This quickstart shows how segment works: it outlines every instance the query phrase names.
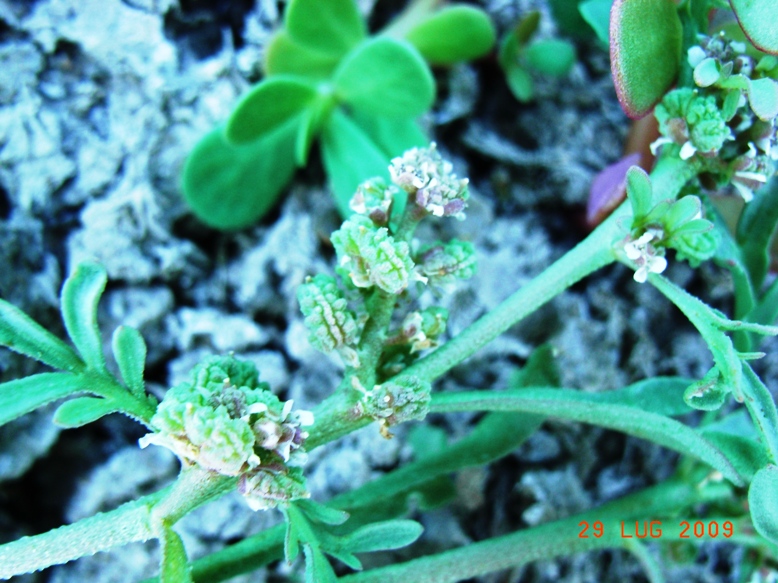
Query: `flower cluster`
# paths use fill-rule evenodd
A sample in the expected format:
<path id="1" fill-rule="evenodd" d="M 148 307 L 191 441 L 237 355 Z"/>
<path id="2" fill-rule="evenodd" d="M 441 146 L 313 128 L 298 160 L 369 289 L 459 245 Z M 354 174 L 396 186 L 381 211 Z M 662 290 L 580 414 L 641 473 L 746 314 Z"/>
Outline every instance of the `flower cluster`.
<path id="1" fill-rule="evenodd" d="M 418 255 L 417 261 L 421 275 L 428 279 L 430 284 L 445 287 L 452 285 L 458 279 L 465 280 L 471 278 L 475 272 L 476 266 L 475 250 L 472 243 L 455 239 L 446 243 L 439 242 L 423 248 Z"/>
<path id="2" fill-rule="evenodd" d="M 372 390 L 366 390 L 354 378 L 354 388 L 361 393 L 361 397 L 356 406 L 356 412 L 358 416 L 368 416 L 380 422 L 380 430 L 382 435 L 387 438 L 393 437 L 388 428 L 406 421 L 424 419 L 429 411 L 431 384 L 412 375 L 395 381 L 389 381 L 380 385 L 375 385 Z"/>
<path id="3" fill-rule="evenodd" d="M 630 238 L 624 245 L 624 251 L 628 259 L 632 260 L 637 267 L 633 277 L 636 282 L 640 283 L 644 283 L 647 279 L 649 273 L 661 273 L 665 270 L 667 263 L 663 250 L 651 243 L 653 241 L 662 239 L 661 231 L 651 230 L 644 233 L 639 237 L 635 239 Z"/>
<path id="4" fill-rule="evenodd" d="M 680 88 L 668 93 L 655 110 L 662 136 L 651 146 L 654 151 L 662 145 L 677 145 L 680 158 L 687 159 L 697 156 L 710 172 L 711 177 L 721 184 L 732 183 L 745 201 L 751 200 L 755 190 L 764 184 L 776 171 L 775 162 L 778 158 L 776 143 L 776 118 L 778 114 L 778 60 L 773 56 L 765 55 L 757 61 L 746 53 L 746 44 L 729 40 L 722 34 L 711 37 L 699 36 L 699 44 L 690 48 L 687 55 L 688 64 L 693 68 L 694 88 Z"/>
<path id="5" fill-rule="evenodd" d="M 368 180 L 359 185 L 356 192 L 350 202 L 350 207 L 355 213 L 369 217 L 376 225 L 383 226 L 387 225 L 389 220 L 394 194 L 398 192 L 397 188 L 391 185 L 387 185 L 383 178 L 377 177 Z"/>
<path id="6" fill-rule="evenodd" d="M 436 216 L 452 216 L 463 220 L 468 196 L 468 179 L 458 179 L 454 173 L 452 164 L 444 160 L 437 151 L 435 142 L 429 148 L 414 148 L 405 152 L 402 157 L 393 158 L 389 170 L 393 182 L 408 193 L 419 207 Z"/>
<path id="7" fill-rule="evenodd" d="M 266 490 L 268 481 L 276 481 L 286 501 L 305 496 L 304 489 L 284 490 L 282 484 L 301 476 L 299 467 L 307 461 L 303 445 L 308 434 L 301 427 L 313 425 L 313 415 L 307 411 L 294 411 L 292 400 L 282 403 L 269 389 L 266 383 L 259 382 L 255 365 L 228 356 L 211 358 L 195 367 L 190 380 L 172 388 L 166 393 L 150 423 L 156 431 L 140 439 L 141 448 L 153 444 L 169 448 L 187 465 L 195 464 L 223 475 L 247 477 L 262 475 Z M 248 488 L 247 495 L 256 499 L 262 494 Z M 266 507 L 274 506 L 280 494 L 276 493 Z M 251 507 L 258 507 L 255 500 Z"/>

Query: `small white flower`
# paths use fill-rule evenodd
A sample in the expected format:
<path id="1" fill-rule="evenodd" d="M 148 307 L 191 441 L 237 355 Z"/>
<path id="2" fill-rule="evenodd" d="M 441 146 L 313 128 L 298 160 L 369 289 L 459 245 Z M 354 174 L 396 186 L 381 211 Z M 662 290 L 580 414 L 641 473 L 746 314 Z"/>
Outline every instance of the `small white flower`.
<path id="1" fill-rule="evenodd" d="M 697 66 L 700 62 L 707 58 L 707 54 L 703 48 L 697 45 L 696 45 L 689 48 L 687 52 L 687 58 L 689 65 L 693 68 Z"/>
<path id="2" fill-rule="evenodd" d="M 639 283 L 644 283 L 647 279 L 649 273 L 661 273 L 667 268 L 667 261 L 664 256 L 658 254 L 658 250 L 650 243 L 655 239 L 661 239 L 661 235 L 651 231 L 647 231 L 636 240 L 628 241 L 623 248 L 626 256 L 636 264 L 638 268 L 633 276 L 635 281 Z"/>

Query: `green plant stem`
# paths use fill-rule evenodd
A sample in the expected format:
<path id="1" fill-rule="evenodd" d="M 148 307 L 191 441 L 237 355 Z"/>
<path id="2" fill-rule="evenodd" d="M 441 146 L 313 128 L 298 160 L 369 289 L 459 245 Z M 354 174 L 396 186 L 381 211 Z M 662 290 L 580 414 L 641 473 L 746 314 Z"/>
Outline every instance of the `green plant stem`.
<path id="1" fill-rule="evenodd" d="M 410 580 L 416 583 L 452 583 L 540 560 L 603 548 L 624 548 L 626 539 L 621 536 L 621 521 L 648 521 L 671 515 L 694 504 L 729 498 L 731 490 L 721 484 L 713 484 L 700 488 L 676 481 L 669 481 L 577 515 L 507 535 L 471 544 L 439 554 L 339 578 L 342 583 L 403 583 Z M 600 520 L 604 526 L 604 535 L 600 538 L 594 537 L 590 528 L 588 538 L 580 538 L 582 520 L 591 524 Z"/>
<path id="2" fill-rule="evenodd" d="M 120 407 L 120 411 L 141 423 L 151 429 L 151 419 L 156 411 L 156 404 L 148 399 L 138 397 L 119 384 L 114 378 L 105 373 L 87 371 L 79 374 L 85 379 L 85 383 L 94 393 L 114 401 Z"/>
<path id="3" fill-rule="evenodd" d="M 627 226 L 621 226 L 631 212 L 629 205 L 626 201 L 607 219 L 585 239 L 559 259 L 533 280 L 510 296 L 494 309 L 480 318 L 453 339 L 401 373 L 400 377 L 414 375 L 432 382 L 470 356 L 528 315 L 591 273 L 613 262 L 617 256 L 613 249 L 614 242 L 626 233 Z M 661 157 L 651 175 L 655 203 L 668 198 L 675 198 L 681 189 L 699 170 L 696 165 L 675 157 Z"/>

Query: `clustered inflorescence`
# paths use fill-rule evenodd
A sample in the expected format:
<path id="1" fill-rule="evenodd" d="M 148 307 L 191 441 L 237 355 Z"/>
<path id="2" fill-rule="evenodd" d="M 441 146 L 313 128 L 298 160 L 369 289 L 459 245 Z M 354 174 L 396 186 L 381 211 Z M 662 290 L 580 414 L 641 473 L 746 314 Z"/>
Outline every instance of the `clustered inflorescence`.
<path id="1" fill-rule="evenodd" d="M 775 56 L 765 55 L 757 61 L 747 53 L 745 43 L 731 41 L 722 34 L 711 37 L 700 35 L 699 44 L 688 49 L 687 61 L 693 69 L 694 88 L 684 87 L 669 92 L 655 110 L 662 137 L 652 146 L 671 145 L 678 148 L 678 155 L 685 160 L 696 156 L 708 171 L 708 179 L 720 184 L 732 183 L 746 202 L 753 198 L 754 191 L 764 184 L 776 171 L 775 162 L 778 158 L 776 143 L 776 118 L 778 111 L 774 102 L 777 93 L 778 60 Z"/>
<path id="2" fill-rule="evenodd" d="M 152 444 L 166 447 L 175 453 L 185 465 L 196 465 L 219 474 L 239 477 L 239 489 L 252 509 L 263 509 L 308 496 L 301 467 L 307 458 L 303 445 L 308 434 L 302 428 L 313 424 L 313 415 L 307 411 L 293 410 L 293 401 L 282 403 L 269 389 L 268 384 L 259 382 L 258 372 L 253 364 L 229 356 L 212 358 L 193 368 L 190 380 L 171 388 L 166 394 L 150 423 L 156 431 L 143 437 L 140 441 L 142 447 Z"/>

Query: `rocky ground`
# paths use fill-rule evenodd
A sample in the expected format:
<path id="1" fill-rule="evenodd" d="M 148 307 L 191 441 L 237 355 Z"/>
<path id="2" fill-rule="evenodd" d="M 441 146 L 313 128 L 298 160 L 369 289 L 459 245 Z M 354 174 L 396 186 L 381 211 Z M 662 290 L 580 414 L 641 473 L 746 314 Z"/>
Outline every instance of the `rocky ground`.
<path id="1" fill-rule="evenodd" d="M 106 332 L 123 322 L 141 330 L 149 347 L 147 378 L 156 393 L 180 381 L 203 355 L 230 352 L 254 360 L 273 389 L 302 408 L 312 408 L 338 384 L 341 364 L 323 357 L 308 345 L 293 291 L 306 275 L 327 269 L 331 254 L 324 242 L 338 223 L 317 162 L 300 174 L 276 211 L 254 228 L 227 235 L 207 228 L 191 215 L 180 197 L 179 176 L 184 159 L 198 138 L 227 116 L 236 99 L 260 77 L 258 62 L 267 36 L 279 22 L 282 3 L 268 0 L 0 0 L 0 295 L 59 333 L 58 292 L 65 275 L 83 258 L 96 258 L 106 266 L 111 280 L 99 316 Z M 585 235 L 582 216 L 593 174 L 619 157 L 628 126 L 610 83 L 607 53 L 591 42 L 578 45 L 579 60 L 566 80 L 537 79 L 537 101 L 521 106 L 510 95 L 494 58 L 436 72 L 440 98 L 425 122 L 442 150 L 472 182 L 472 204 L 465 221 L 446 228 L 477 244 L 479 273 L 447 299 L 453 335 L 526 282 Z M 635 285 L 628 270 L 616 266 L 585 281 L 507 333 L 438 384 L 440 390 L 464 387 L 504 387 L 511 373 L 539 343 L 551 342 L 557 349 L 565 386 L 602 392 L 657 373 L 701 377 L 711 365 L 704 343 L 651 287 Z M 572 423 L 549 422 L 517 452 L 493 466 L 464 474 L 460 502 L 424 518 L 426 547 L 440 549 L 577 512 L 661 480 L 673 471 L 676 455 L 622 435 Z M 143 428 L 116 415 L 79 430 L 59 431 L 49 422 L 53 411 L 45 409 L 0 429 L 0 538 L 5 541 L 70 522 L 160 488 L 175 477 L 179 464 L 166 449 L 136 447 Z M 390 442 L 371 427 L 312 454 L 307 474 L 314 497 L 322 500 L 370 480 L 410 456 L 403 427 Z M 195 558 L 279 521 L 279 514 L 250 512 L 237 496 L 228 496 L 183 519 L 179 528 L 190 556 Z M 603 552 L 538 564 L 483 579 L 490 582 L 643 581 L 639 564 L 624 552 Z M 18 580 L 133 582 L 157 572 L 157 551 L 153 545 L 133 545 Z M 670 567 L 671 581 L 737 581 L 744 551 L 734 546 L 707 545 L 689 562 Z M 668 273 L 726 309 L 731 291 L 730 279 L 711 267 L 694 274 L 686 265 L 672 264 Z M 530 8 L 548 9 L 538 0 L 486 0 L 482 3 L 503 32 Z M 3 350 L 0 354 L 2 381 L 33 372 L 36 366 Z M 233 581 L 279 581 L 290 569 L 280 565 Z M 434 420 L 454 437 L 465 432 L 467 417 Z M 372 22 L 377 25 L 403 3 L 378 0 Z M 769 379 L 778 377 L 776 351 L 761 364 Z M 544 17 L 541 35 L 554 33 L 552 19 Z M 367 14 L 374 6 L 370 0 L 359 3 Z"/>

